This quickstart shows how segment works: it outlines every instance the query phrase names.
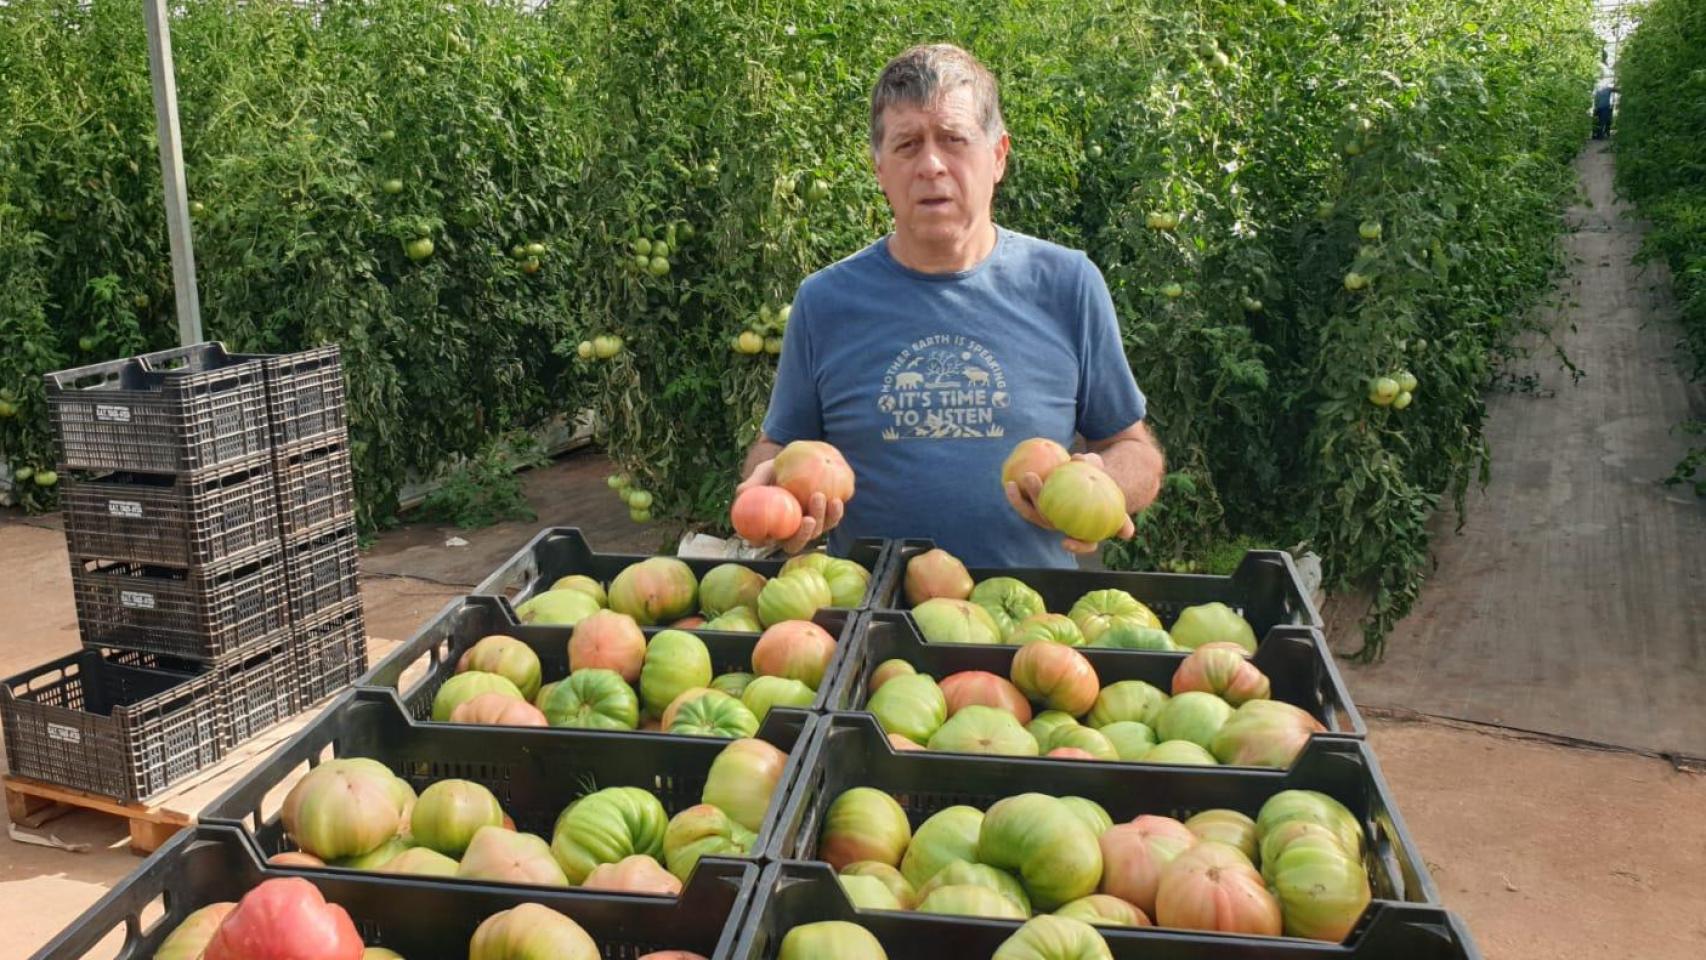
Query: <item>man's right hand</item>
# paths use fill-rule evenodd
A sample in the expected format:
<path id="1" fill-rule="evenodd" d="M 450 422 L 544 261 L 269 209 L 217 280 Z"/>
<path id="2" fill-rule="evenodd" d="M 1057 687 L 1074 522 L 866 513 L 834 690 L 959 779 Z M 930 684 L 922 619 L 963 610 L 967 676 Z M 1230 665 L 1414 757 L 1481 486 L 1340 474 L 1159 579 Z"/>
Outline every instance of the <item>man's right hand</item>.
<path id="1" fill-rule="evenodd" d="M 844 513 L 844 503 L 840 498 L 828 499 L 821 492 L 813 494 L 811 501 L 804 513 L 801 525 L 794 536 L 782 541 L 770 541 L 753 545 L 762 546 L 778 544 L 785 553 L 791 556 L 800 553 L 817 537 L 827 533 L 840 523 Z M 775 484 L 774 459 L 767 459 L 757 464 L 747 478 L 737 485 L 735 493 L 736 497 L 750 487 Z"/>

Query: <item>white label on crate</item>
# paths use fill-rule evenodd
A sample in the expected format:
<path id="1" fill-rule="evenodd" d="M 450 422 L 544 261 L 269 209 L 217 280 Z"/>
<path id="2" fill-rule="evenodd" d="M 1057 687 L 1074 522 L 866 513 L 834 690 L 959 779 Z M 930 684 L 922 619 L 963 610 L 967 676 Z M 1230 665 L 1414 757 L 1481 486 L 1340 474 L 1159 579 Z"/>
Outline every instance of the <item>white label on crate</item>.
<path id="1" fill-rule="evenodd" d="M 146 609 L 151 610 L 155 608 L 155 599 L 154 595 L 142 592 L 125 590 L 121 592 L 121 603 L 124 607 L 136 609 Z"/>
<path id="2" fill-rule="evenodd" d="M 101 421 L 129 423 L 132 419 L 130 407 L 107 404 L 97 404 L 95 408 L 96 419 Z"/>
<path id="3" fill-rule="evenodd" d="M 70 726 L 48 722 L 47 727 L 48 739 L 77 744 L 81 744 L 81 734 L 78 729 Z"/>
<path id="4" fill-rule="evenodd" d="M 143 505 L 138 501 L 108 500 L 109 515 L 117 517 L 132 518 L 144 518 Z"/>

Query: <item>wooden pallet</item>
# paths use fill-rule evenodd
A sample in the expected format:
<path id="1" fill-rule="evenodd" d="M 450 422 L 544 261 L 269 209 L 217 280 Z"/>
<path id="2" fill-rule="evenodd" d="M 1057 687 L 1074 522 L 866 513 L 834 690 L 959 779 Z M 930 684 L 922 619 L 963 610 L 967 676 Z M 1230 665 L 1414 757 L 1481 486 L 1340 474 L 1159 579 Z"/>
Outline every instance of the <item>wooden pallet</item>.
<path id="1" fill-rule="evenodd" d="M 89 810 L 128 820 L 131 850 L 139 855 L 149 854 L 191 821 L 187 816 L 171 808 L 129 802 L 13 775 L 7 775 L 0 780 L 4 788 L 7 813 L 12 823 L 19 825 L 38 825 L 51 817 L 45 815 L 59 807 Z"/>
<path id="2" fill-rule="evenodd" d="M 183 828 L 194 823 L 200 810 L 232 787 L 257 763 L 315 719 L 335 698 L 329 698 L 317 706 L 273 726 L 252 737 L 216 763 L 138 804 L 11 774 L 0 776 L 9 818 L 17 826 L 36 827 L 60 814 L 85 809 L 127 821 L 132 852 L 140 856 L 153 852 Z M 370 663 L 396 646 L 396 642 L 369 637 Z"/>

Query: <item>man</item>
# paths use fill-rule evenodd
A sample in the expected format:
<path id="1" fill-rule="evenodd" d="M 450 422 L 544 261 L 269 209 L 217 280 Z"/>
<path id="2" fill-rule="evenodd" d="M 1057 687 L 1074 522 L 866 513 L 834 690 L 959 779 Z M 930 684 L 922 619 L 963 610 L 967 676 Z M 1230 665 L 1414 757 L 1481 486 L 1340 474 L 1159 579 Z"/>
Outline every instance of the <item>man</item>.
<path id="1" fill-rule="evenodd" d="M 1596 90 L 1594 98 L 1594 122 L 1593 139 L 1597 140 L 1608 139 L 1610 132 L 1613 113 L 1613 96 L 1616 89 L 1607 83 Z"/>
<path id="2" fill-rule="evenodd" d="M 1039 435 L 1069 446 L 1081 435 L 1086 459 L 1106 470 L 1123 491 L 1128 515 L 1148 507 L 1160 489 L 1163 455 L 1144 421 L 1145 400 L 1131 374 L 1106 284 L 1096 267 L 1081 253 L 996 226 L 990 217 L 994 188 L 1004 175 L 1010 143 L 1001 118 L 996 80 L 972 55 L 954 46 L 916 46 L 888 62 L 872 92 L 870 132 L 874 170 L 895 215 L 889 236 L 805 279 L 796 295 L 763 432 L 747 456 L 741 488 L 773 481 L 772 459 L 786 442 L 823 439 L 841 450 L 856 474 L 855 494 L 846 504 L 814 498 L 799 533 L 781 546 L 791 554 L 829 530 L 831 552 L 844 553 L 856 537 L 929 537 L 972 567 L 1074 567 L 1077 553 L 1095 552 L 1100 545 L 1069 539 L 1051 527 L 1034 506 L 1042 485 L 1033 474 L 1003 489 L 1000 465 L 1018 442 Z M 1129 518 L 1118 536 L 1129 538 L 1135 530 Z"/>

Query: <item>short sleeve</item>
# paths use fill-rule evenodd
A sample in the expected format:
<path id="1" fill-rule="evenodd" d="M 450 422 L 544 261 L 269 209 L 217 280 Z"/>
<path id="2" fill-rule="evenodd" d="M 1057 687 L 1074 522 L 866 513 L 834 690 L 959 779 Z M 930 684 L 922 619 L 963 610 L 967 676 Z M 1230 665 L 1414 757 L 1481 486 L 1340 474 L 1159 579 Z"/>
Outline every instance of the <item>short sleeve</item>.
<path id="1" fill-rule="evenodd" d="M 769 404 L 763 423 L 763 434 L 773 441 L 784 444 L 799 440 L 821 440 L 823 433 L 823 419 L 811 342 L 810 319 L 803 298 L 797 296 L 791 310 Z"/>
<path id="2" fill-rule="evenodd" d="M 1075 429 L 1090 442 L 1103 440 L 1145 418 L 1147 401 L 1135 380 L 1125 353 L 1118 321 L 1110 293 L 1099 269 L 1085 256 L 1079 287 L 1079 310 L 1084 325 L 1080 341 L 1079 378 Z"/>

